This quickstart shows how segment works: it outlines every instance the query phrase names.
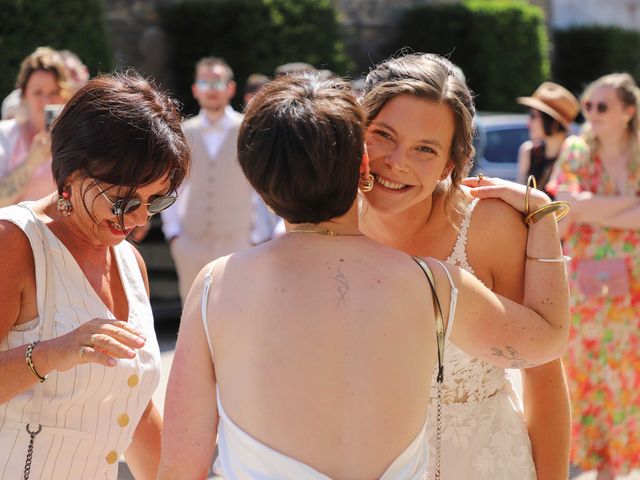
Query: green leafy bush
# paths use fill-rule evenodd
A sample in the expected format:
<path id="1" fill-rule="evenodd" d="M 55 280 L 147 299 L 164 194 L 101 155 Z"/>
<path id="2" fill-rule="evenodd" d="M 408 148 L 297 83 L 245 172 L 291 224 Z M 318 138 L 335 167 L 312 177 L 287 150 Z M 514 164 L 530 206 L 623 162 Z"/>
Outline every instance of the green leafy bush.
<path id="1" fill-rule="evenodd" d="M 339 26 L 334 8 L 329 0 L 196 0 L 171 4 L 161 9 L 162 24 L 172 46 L 172 64 L 174 93 L 185 105 L 185 112 L 194 113 L 198 108 L 191 95 L 190 86 L 193 80 L 195 62 L 205 56 L 218 56 L 224 58 L 234 71 L 236 81 L 240 92 L 246 79 L 251 73 L 261 73 L 271 75 L 278 65 L 294 61 L 301 61 L 342 74 L 350 68 L 350 62 L 339 39 Z"/>
<path id="2" fill-rule="evenodd" d="M 402 47 L 408 47 L 415 51 L 435 53 L 447 56 L 463 70 L 469 85 L 477 95 L 476 100 L 479 109 L 508 111 L 519 110 L 514 97 L 530 93 L 549 76 L 548 40 L 544 25 L 544 17 L 541 9 L 516 0 L 468 1 L 462 4 L 421 6 L 408 10 L 401 19 L 398 30 L 399 34 L 387 48 L 387 53 L 392 54 Z"/>
<path id="3" fill-rule="evenodd" d="M 21 61 L 39 46 L 49 46 L 56 49 L 68 49 L 79 55 L 93 76 L 101 71 L 109 71 L 112 66 L 112 59 L 107 35 L 104 12 L 104 6 L 102 0 L 0 0 L 0 10 L 2 17 L 0 24 L 0 96 L 4 97 L 13 90 Z"/>
<path id="4" fill-rule="evenodd" d="M 615 27 L 589 26 L 556 31 L 554 35 L 554 54 L 553 71 L 555 80 L 562 84 L 575 93 L 579 95 L 587 84 L 603 75 L 614 72 L 628 72 L 640 82 L 640 32 L 625 30 Z"/>

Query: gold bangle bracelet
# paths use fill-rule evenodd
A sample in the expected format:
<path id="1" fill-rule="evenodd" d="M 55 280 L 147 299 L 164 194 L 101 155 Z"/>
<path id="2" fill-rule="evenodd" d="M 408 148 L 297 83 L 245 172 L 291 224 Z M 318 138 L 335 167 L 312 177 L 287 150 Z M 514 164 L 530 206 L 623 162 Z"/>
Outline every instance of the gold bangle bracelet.
<path id="1" fill-rule="evenodd" d="M 563 255 L 562 257 L 556 258 L 540 258 L 530 257 L 527 255 L 525 255 L 526 260 L 535 261 L 543 263 L 567 263 L 571 261 L 571 257 L 569 256 Z"/>
<path id="2" fill-rule="evenodd" d="M 529 215 L 529 211 L 530 201 L 529 203 L 531 188 L 537 189 L 537 183 L 535 178 L 533 175 L 529 175 L 528 179 L 527 180 L 527 185 L 525 197 L 525 216 Z"/>
<path id="3" fill-rule="evenodd" d="M 36 340 L 28 345 L 25 355 L 25 359 L 28 367 L 32 374 L 42 383 L 47 379 L 48 375 L 42 376 L 38 373 L 33 364 L 32 359 L 32 355 L 34 347 L 40 342 Z"/>
<path id="4" fill-rule="evenodd" d="M 524 223 L 528 225 L 532 223 L 535 223 L 545 216 L 549 214 L 554 213 L 558 222 L 563 218 L 569 213 L 570 207 L 568 203 L 563 201 L 554 201 L 539 208 L 525 216 Z"/>

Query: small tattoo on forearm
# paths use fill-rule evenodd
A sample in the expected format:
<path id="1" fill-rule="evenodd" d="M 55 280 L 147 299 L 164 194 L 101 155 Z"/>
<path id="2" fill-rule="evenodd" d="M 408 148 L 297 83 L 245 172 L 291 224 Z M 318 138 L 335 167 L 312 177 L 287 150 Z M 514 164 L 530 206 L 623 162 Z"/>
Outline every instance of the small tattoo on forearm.
<path id="1" fill-rule="evenodd" d="M 492 351 L 494 356 L 506 359 L 511 362 L 511 367 L 519 369 L 527 367 L 531 365 L 524 359 L 520 358 L 518 351 L 514 347 L 510 346 L 504 346 L 503 348 L 499 347 L 492 347 Z"/>
<path id="2" fill-rule="evenodd" d="M 338 283 L 337 290 L 339 295 L 338 302 L 338 306 L 344 303 L 346 299 L 346 295 L 349 290 L 349 284 L 346 278 L 338 267 L 338 273 L 334 278 Z"/>

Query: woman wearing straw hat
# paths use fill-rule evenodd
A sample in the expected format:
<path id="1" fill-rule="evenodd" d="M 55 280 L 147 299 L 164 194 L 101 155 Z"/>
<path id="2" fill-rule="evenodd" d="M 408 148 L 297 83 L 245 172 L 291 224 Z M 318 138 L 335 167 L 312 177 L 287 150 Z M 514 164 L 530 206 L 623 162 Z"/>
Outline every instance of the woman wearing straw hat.
<path id="1" fill-rule="evenodd" d="M 518 181 L 524 184 L 531 174 L 535 177 L 538 187 L 543 190 L 550 177 L 552 170 L 563 144 L 569 135 L 571 122 L 575 119 L 579 111 L 579 103 L 573 94 L 563 87 L 553 82 L 543 82 L 530 97 L 519 97 L 516 102 L 529 107 L 529 119 L 528 126 L 531 139 L 520 146 L 518 157 Z"/>

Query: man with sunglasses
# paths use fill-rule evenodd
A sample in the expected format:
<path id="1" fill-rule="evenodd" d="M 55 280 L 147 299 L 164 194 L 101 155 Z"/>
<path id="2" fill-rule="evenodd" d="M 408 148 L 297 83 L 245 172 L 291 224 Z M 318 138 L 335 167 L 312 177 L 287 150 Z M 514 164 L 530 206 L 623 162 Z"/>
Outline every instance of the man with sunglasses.
<path id="1" fill-rule="evenodd" d="M 251 224 L 251 189 L 243 174 L 237 161 L 236 141 L 242 115 L 231 108 L 230 103 L 237 90 L 232 70 L 223 59 L 212 57 L 205 57 L 196 64 L 192 93 L 201 109 L 199 114 L 183 123 L 183 128 L 191 149 L 192 157 L 192 167 L 190 176 L 173 206 L 162 212 L 163 232 L 169 243 L 178 274 L 180 294 L 183 304 L 193 281 L 200 270 L 211 260 L 248 247 Z"/>

